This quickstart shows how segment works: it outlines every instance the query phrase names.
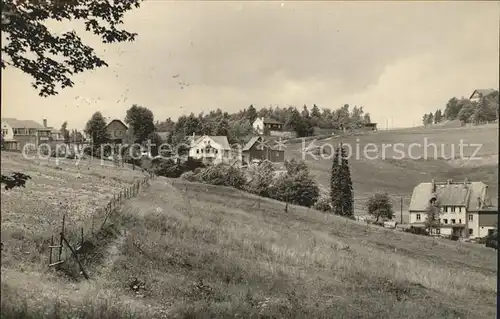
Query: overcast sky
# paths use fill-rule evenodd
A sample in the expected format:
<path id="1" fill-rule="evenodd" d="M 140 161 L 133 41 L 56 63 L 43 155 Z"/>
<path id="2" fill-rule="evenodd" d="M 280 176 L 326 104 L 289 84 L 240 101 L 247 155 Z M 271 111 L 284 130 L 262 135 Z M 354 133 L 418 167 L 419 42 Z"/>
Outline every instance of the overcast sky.
<path id="1" fill-rule="evenodd" d="M 172 2 L 156 0 L 143 2 L 142 7 L 126 15 L 125 28 L 139 34 L 134 43 L 103 45 L 93 36 L 83 36 L 86 42 L 93 45 L 110 66 L 75 77 L 75 87 L 61 91 L 57 97 L 41 98 L 30 85 L 31 78 L 14 69 L 3 71 L 2 116 L 37 120 L 48 119 L 48 125 L 59 127 L 65 119 L 71 128 L 83 129 L 86 122 L 95 111 L 100 111 L 107 117 L 123 119 L 126 111 L 133 103 L 152 109 L 156 120 L 220 108 L 231 113 L 253 104 L 258 108 L 270 105 L 313 105 L 334 109 L 346 104 L 362 106 L 381 127 L 390 126 L 402 127 L 420 124 L 423 113 L 443 108 L 451 96 L 469 96 L 475 88 L 499 88 L 499 32 L 500 8 L 498 2 L 438 2 L 432 3 L 402 2 L 245 2 L 241 1 L 221 2 Z M 81 28 L 74 24 L 57 27 L 58 31 Z M 191 84 L 182 89 L 178 81 Z"/>

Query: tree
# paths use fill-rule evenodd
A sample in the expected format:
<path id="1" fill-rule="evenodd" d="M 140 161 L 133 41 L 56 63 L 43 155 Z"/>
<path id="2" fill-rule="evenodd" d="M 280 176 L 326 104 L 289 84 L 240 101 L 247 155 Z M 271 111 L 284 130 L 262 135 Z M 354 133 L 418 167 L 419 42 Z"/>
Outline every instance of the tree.
<path id="1" fill-rule="evenodd" d="M 422 118 L 422 122 L 424 126 L 427 126 L 428 124 L 428 114 L 424 114 Z"/>
<path id="2" fill-rule="evenodd" d="M 456 119 L 462 107 L 462 105 L 456 97 L 452 97 L 447 103 L 444 113 L 444 118 L 448 120 L 452 120 Z"/>
<path id="3" fill-rule="evenodd" d="M 333 214 L 349 217 L 354 217 L 353 204 L 353 190 L 349 167 L 345 149 L 342 144 L 336 149 L 333 160 L 330 187 L 330 194 L 332 205 Z"/>
<path id="4" fill-rule="evenodd" d="M 67 128 L 67 121 L 65 121 L 61 126 L 61 127 L 60 131 L 63 136 L 65 143 L 67 143 L 70 139 L 70 134 L 68 129 Z"/>
<path id="5" fill-rule="evenodd" d="M 248 120 L 249 120 L 252 125 L 254 122 L 257 118 L 257 112 L 254 106 L 252 105 L 250 105 L 246 111 L 247 111 L 246 114 Z"/>
<path id="6" fill-rule="evenodd" d="M 458 119 L 463 123 L 467 123 L 471 122 L 472 118 L 473 115 L 475 111 L 475 107 L 473 103 L 471 102 L 464 104 L 461 108 L 459 113 L 458 114 Z"/>
<path id="7" fill-rule="evenodd" d="M 8 66 L 16 68 L 33 77 L 32 86 L 39 91 L 39 95 L 44 97 L 58 94 L 57 87 L 65 88 L 72 87 L 74 83 L 71 78 L 75 74 L 101 67 L 108 66 L 106 62 L 97 56 L 93 48 L 84 44 L 75 31 L 68 31 L 60 35 L 53 32 L 47 27 L 49 21 L 66 21 L 80 20 L 84 22 L 87 31 L 99 36 L 104 43 L 122 42 L 135 40 L 136 34 L 118 28 L 123 22 L 123 17 L 126 12 L 139 7 L 140 0 L 116 1 L 83 0 L 79 1 L 28 1 L 2 0 L 2 35 L 6 35 L 2 43 L 2 70 Z"/>
<path id="8" fill-rule="evenodd" d="M 140 106 L 134 104 L 126 113 L 125 121 L 133 130 L 135 139 L 134 143 L 142 143 L 146 141 L 151 133 L 155 131 L 154 121 L 154 117 L 152 111 L 144 107 Z"/>
<path id="9" fill-rule="evenodd" d="M 442 120 L 442 114 L 440 109 L 439 109 L 435 112 L 434 119 L 434 124 L 437 124 L 441 122 Z"/>
<path id="10" fill-rule="evenodd" d="M 307 105 L 304 104 L 302 113 L 301 114 L 304 119 L 308 119 L 310 118 L 310 114 L 308 110 Z"/>
<path id="11" fill-rule="evenodd" d="M 426 215 L 427 217 L 424 223 L 427 230 L 430 234 L 435 233 L 436 233 L 436 230 L 440 228 L 440 218 L 439 220 L 440 207 L 439 203 L 435 197 L 433 197 L 430 201 L 426 211 Z"/>
<path id="12" fill-rule="evenodd" d="M 317 118 L 321 117 L 321 113 L 319 107 L 315 104 L 314 104 L 312 109 L 311 112 L 311 116 Z"/>
<path id="13" fill-rule="evenodd" d="M 155 125 L 156 131 L 161 132 L 173 132 L 175 128 L 175 123 L 170 117 L 165 120 L 166 121 L 160 122 L 158 121 Z"/>
<path id="14" fill-rule="evenodd" d="M 90 120 L 86 124 L 85 132 L 91 137 L 92 141 L 93 150 L 94 154 L 99 156 L 104 155 L 99 153 L 100 148 L 103 144 L 107 143 L 109 139 L 106 128 L 107 124 L 105 118 L 100 112 L 95 112 L 92 116 Z"/>
<path id="15" fill-rule="evenodd" d="M 480 101 L 475 108 L 471 118 L 474 123 L 478 124 L 490 121 L 494 121 L 497 117 L 498 107 L 498 101 L 495 106 L 494 102 L 486 97 L 481 97 Z"/>
<path id="16" fill-rule="evenodd" d="M 73 129 L 70 134 L 69 139 L 71 142 L 78 143 L 82 143 L 84 140 L 82 133 L 78 131 L 75 129 Z"/>
<path id="17" fill-rule="evenodd" d="M 369 113 L 365 113 L 364 116 L 364 123 L 371 123 L 370 113 L 369 115 Z"/>
<path id="18" fill-rule="evenodd" d="M 387 193 L 377 193 L 370 197 L 366 205 L 368 213 L 376 218 L 376 222 L 378 222 L 380 218 L 391 219 L 394 217 L 394 213 L 391 201 Z"/>
<path id="19" fill-rule="evenodd" d="M 427 119 L 427 123 L 428 125 L 432 125 L 434 120 L 434 116 L 432 112 L 428 114 Z"/>

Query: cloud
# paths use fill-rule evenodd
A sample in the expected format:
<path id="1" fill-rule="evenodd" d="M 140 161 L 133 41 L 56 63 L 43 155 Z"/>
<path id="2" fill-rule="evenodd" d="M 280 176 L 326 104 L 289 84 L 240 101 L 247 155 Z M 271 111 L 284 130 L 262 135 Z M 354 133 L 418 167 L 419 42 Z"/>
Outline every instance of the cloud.
<path id="1" fill-rule="evenodd" d="M 288 2 L 283 6 L 278 2 L 178 2 L 149 1 L 126 17 L 125 28 L 140 33 L 136 42 L 103 46 L 95 36 L 83 36 L 109 63 L 109 67 L 82 74 L 75 78 L 76 87 L 62 91 L 59 96 L 41 99 L 29 85 L 30 79 L 15 70 L 5 70 L 2 100 L 4 116 L 35 119 L 48 118 L 53 124 L 68 120 L 70 127 L 82 127 L 93 112 L 100 110 L 106 116 L 123 118 L 126 110 L 134 103 L 149 107 L 158 119 L 175 118 L 184 113 L 207 111 L 218 107 L 230 112 L 239 110 L 251 104 L 261 107 L 271 104 L 292 105 L 317 104 L 323 107 L 336 108 L 344 104 L 361 105 L 379 122 L 392 117 L 396 126 L 407 126 L 420 121 L 422 114 L 444 106 L 452 95 L 467 95 L 477 87 L 498 86 L 498 4 L 481 2 L 404 2 L 371 3 L 362 2 Z M 54 30 L 62 31 L 72 27 L 81 32 L 81 26 L 53 24 Z M 78 96 L 88 98 L 92 103 L 84 104 Z M 189 82 L 188 88 L 178 82 Z"/>

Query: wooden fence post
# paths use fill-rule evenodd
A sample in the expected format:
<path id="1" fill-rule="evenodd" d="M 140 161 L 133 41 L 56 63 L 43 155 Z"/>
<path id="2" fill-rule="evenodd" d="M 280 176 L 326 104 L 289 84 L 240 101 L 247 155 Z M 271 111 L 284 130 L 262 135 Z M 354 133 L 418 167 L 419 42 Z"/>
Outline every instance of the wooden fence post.
<path id="1" fill-rule="evenodd" d="M 58 256 L 58 261 L 60 261 L 61 260 L 63 244 L 63 239 L 65 227 L 65 216 L 66 214 L 64 212 L 62 222 L 62 226 L 60 234 L 60 244 Z"/>
<path id="2" fill-rule="evenodd" d="M 49 259 L 49 265 L 52 264 L 52 246 L 53 246 L 54 242 L 54 237 L 52 234 L 51 239 L 50 247 L 51 247 L 49 250 L 50 252 Z"/>
<path id="3" fill-rule="evenodd" d="M 75 259 L 79 265 L 81 271 L 85 278 L 86 279 L 88 280 L 89 279 L 88 275 L 83 267 L 83 266 L 80 261 L 77 254 L 68 242 L 64 236 L 62 236 L 62 238 L 67 247 L 69 248 Z"/>

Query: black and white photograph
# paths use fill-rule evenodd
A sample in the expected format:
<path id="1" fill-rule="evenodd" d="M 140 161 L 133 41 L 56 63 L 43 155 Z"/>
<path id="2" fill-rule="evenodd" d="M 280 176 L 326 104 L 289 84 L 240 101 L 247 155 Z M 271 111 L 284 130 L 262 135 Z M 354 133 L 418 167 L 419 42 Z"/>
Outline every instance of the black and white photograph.
<path id="1" fill-rule="evenodd" d="M 498 191 L 500 51 L 500 7 L 498 1 L 407 1 L 25 0 L 1 0 L 1 244 L 0 317 L 7 319 L 227 319 L 231 318 L 268 319 L 487 319 L 500 318 L 498 286 Z"/>

